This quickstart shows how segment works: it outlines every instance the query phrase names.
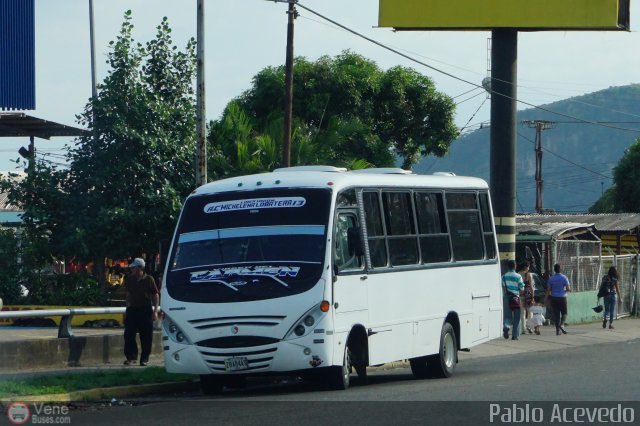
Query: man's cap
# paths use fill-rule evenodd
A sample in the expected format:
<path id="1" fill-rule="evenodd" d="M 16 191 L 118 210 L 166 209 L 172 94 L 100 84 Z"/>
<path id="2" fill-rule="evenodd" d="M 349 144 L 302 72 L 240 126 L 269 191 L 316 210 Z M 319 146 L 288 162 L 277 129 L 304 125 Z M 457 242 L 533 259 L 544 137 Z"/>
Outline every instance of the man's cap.
<path id="1" fill-rule="evenodd" d="M 145 267 L 145 261 L 141 258 L 135 258 L 131 263 L 129 266 L 130 268 L 137 267 L 144 269 Z"/>

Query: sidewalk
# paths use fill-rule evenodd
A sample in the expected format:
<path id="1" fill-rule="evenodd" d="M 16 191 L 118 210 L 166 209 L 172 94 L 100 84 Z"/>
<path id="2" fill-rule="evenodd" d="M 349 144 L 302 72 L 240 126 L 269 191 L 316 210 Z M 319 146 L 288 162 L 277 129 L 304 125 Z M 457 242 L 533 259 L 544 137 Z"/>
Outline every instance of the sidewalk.
<path id="1" fill-rule="evenodd" d="M 561 350 L 573 347 L 607 343 L 613 343 L 640 339 L 640 319 L 627 317 L 613 322 L 615 329 L 602 328 L 602 321 L 586 324 L 569 325 L 565 327 L 567 334 L 556 336 L 554 325 L 541 327 L 541 335 L 531 334 L 524 334 L 519 336 L 519 340 L 515 341 L 501 337 L 472 348 L 470 353 L 460 352 L 459 356 L 462 361 L 466 358 L 509 355 L 539 351 L 548 351 Z"/>

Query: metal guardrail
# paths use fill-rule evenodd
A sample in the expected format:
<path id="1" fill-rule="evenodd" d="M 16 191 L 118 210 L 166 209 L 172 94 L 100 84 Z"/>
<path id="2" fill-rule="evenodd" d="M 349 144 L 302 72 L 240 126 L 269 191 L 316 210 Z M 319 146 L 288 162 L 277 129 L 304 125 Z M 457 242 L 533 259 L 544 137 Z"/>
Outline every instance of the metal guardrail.
<path id="1" fill-rule="evenodd" d="M 0 312 L 0 319 L 5 318 L 9 319 L 14 318 L 26 318 L 41 317 L 60 316 L 61 320 L 58 329 L 58 338 L 68 338 L 73 337 L 73 331 L 71 325 L 71 320 L 74 315 L 118 314 L 125 314 L 126 307 L 98 307 L 96 308 L 73 308 L 34 310 L 6 311 Z"/>

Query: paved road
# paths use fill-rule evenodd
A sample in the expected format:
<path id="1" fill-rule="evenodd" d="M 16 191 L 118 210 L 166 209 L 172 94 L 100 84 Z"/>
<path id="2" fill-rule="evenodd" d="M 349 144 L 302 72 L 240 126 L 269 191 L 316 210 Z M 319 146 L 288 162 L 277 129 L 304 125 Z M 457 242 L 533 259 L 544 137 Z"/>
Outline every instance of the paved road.
<path id="1" fill-rule="evenodd" d="M 600 323 L 569 326 L 567 335 L 556 336 L 551 327 L 545 327 L 541 336 L 525 335 L 518 341 L 498 339 L 474 348 L 471 353 L 461 353 L 456 375 L 452 379 L 438 380 L 414 380 L 402 362 L 392 369 L 371 369 L 370 385 L 357 385 L 345 392 L 327 391 L 316 386 L 291 380 L 278 383 L 252 382 L 246 390 L 227 391 L 216 398 L 204 397 L 198 393 L 175 395 L 171 397 L 119 398 L 114 407 L 100 403 L 79 404 L 70 411 L 69 418 L 72 424 L 94 426 L 120 424 L 224 424 L 247 425 L 271 423 L 288 424 L 419 424 L 432 423 L 452 425 L 463 424 L 489 424 L 489 410 L 498 405 L 499 410 L 513 406 L 515 411 L 527 404 L 549 416 L 553 409 L 552 402 L 575 406 L 584 411 L 585 407 L 606 408 L 621 401 L 635 414 L 635 421 L 640 420 L 640 365 L 637 361 L 640 348 L 640 320 L 627 319 L 615 322 L 616 330 L 601 329 Z M 6 419 L 0 415 L 0 424 Z"/>
<path id="2" fill-rule="evenodd" d="M 567 335 L 556 336 L 553 326 L 542 327 L 542 335 L 522 335 L 519 341 L 506 340 L 499 338 L 473 348 L 470 353 L 460 352 L 460 366 L 464 365 L 469 359 L 536 352 L 563 350 L 574 347 L 587 346 L 603 343 L 623 342 L 640 338 L 640 319 L 627 318 L 614 322 L 616 329 L 612 330 L 601 328 L 600 322 L 588 324 L 569 325 Z M 9 341 L 26 340 L 57 339 L 57 328 L 0 327 L 0 343 Z M 39 369 L 35 371 L 19 372 L 0 372 L 0 379 L 41 374 L 55 374 L 61 372 L 74 372 L 83 371 L 84 367 L 71 367 L 64 369 Z M 75 328 L 74 332 L 78 336 L 115 334 L 122 335 L 122 328 L 109 329 L 105 328 Z M 121 368 L 120 362 L 116 364 L 100 364 L 86 365 L 90 370 Z M 152 356 L 150 365 L 162 366 L 162 357 L 159 353 Z M 406 365 L 405 362 L 398 365 Z"/>
<path id="3" fill-rule="evenodd" d="M 299 382 L 254 386 L 244 390 L 229 391 L 215 398 L 192 394 L 176 395 L 171 397 L 138 399 L 115 407 L 83 406 L 72 413 L 72 424 L 91 424 L 95 426 L 119 424 L 217 424 L 228 425 L 301 424 L 397 425 L 402 424 L 489 424 L 491 410 L 501 414 L 512 408 L 535 410 L 549 420 L 557 403 L 556 410 L 573 409 L 609 409 L 622 402 L 622 409 L 632 410 L 636 422 L 640 420 L 640 363 L 634 362 L 640 349 L 640 339 L 630 341 L 578 346 L 556 351 L 536 351 L 497 356 L 476 356 L 460 364 L 452 379 L 415 380 L 407 368 L 373 371 L 368 385 L 353 387 L 346 391 L 328 391 L 315 386 Z M 493 423 L 500 422 L 499 414 Z"/>

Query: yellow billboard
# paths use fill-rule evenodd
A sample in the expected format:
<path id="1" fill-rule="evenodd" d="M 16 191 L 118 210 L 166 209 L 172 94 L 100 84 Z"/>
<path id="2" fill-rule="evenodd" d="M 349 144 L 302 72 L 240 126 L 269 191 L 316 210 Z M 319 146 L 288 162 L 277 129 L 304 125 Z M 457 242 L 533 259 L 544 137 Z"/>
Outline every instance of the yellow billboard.
<path id="1" fill-rule="evenodd" d="M 629 30 L 629 14 L 630 0 L 379 0 L 379 27 L 392 27 L 399 30 L 487 30 L 503 28 L 526 30 Z"/>

